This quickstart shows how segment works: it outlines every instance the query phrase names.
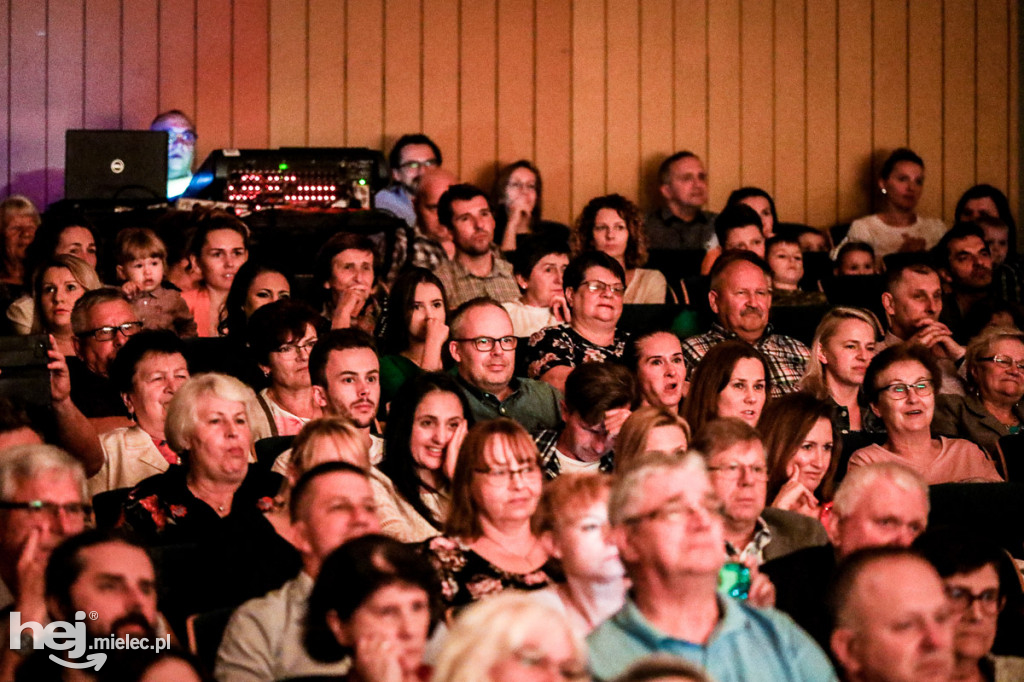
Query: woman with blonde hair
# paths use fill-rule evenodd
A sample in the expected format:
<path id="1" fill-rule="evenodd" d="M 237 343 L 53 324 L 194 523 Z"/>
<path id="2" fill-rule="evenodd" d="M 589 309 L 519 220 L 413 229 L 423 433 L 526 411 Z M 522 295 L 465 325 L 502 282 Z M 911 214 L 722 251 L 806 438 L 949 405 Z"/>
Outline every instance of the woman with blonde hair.
<path id="1" fill-rule="evenodd" d="M 470 428 L 460 449 L 452 480 L 451 502 L 444 535 L 427 540 L 426 550 L 441 578 L 443 598 L 447 607 L 460 607 L 506 589 L 534 590 L 542 588 L 551 582 L 547 569 L 548 553 L 530 525 L 539 500 L 543 478 L 539 457 L 534 441 L 523 427 L 511 419 L 500 418 L 481 422 Z"/>
<path id="2" fill-rule="evenodd" d="M 57 344 L 57 349 L 65 356 L 75 356 L 71 315 L 75 302 L 86 292 L 103 286 L 94 268 L 80 258 L 68 255 L 56 255 L 40 264 L 32 279 L 32 305 L 28 309 L 29 319 L 15 320 L 13 313 L 24 310 L 24 306 L 18 306 L 20 299 L 8 309 L 8 318 L 18 334 L 32 334 L 47 333 L 53 336 Z"/>
<path id="3" fill-rule="evenodd" d="M 816 330 L 811 349 L 811 356 L 799 385 L 801 390 L 833 403 L 833 421 L 840 433 L 845 434 L 851 431 L 878 430 L 877 426 L 871 428 L 871 414 L 861 400 L 861 389 L 867 368 L 883 335 L 880 323 L 874 314 L 865 309 L 839 306 L 832 309 L 823 317 Z"/>
<path id="4" fill-rule="evenodd" d="M 634 465 L 646 452 L 657 451 L 670 453 L 686 449 L 692 436 L 690 427 L 686 420 L 674 412 L 664 407 L 644 406 L 636 410 L 625 420 L 616 440 L 614 448 L 616 471 L 624 471 Z"/>
<path id="5" fill-rule="evenodd" d="M 590 680 L 587 665 L 587 650 L 582 641 L 576 637 L 563 614 L 527 594 L 505 593 L 474 605 L 466 610 L 456 621 L 444 644 L 434 669 L 431 682 L 519 682 L 537 678 L 541 675 L 556 677 L 567 682 L 581 682 Z"/>
<path id="6" fill-rule="evenodd" d="M 536 593 L 540 597 L 550 597 L 549 603 L 565 613 L 574 632 L 582 638 L 623 606 L 628 583 L 618 551 L 608 532 L 608 501 L 613 478 L 605 474 L 583 472 L 563 474 L 546 484 L 534 520 L 535 531 L 540 535 L 550 554 L 561 561 L 566 581 Z"/>

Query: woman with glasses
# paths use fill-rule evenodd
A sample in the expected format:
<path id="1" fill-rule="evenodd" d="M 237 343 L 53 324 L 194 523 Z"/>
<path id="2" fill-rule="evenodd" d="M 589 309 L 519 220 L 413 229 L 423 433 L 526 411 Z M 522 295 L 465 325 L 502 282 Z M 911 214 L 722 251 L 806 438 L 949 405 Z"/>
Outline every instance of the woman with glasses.
<path id="1" fill-rule="evenodd" d="M 517 238 L 521 235 L 531 234 L 540 221 L 542 202 L 542 184 L 539 171 L 530 161 L 523 159 L 503 167 L 496 176 L 491 193 L 491 205 L 495 207 L 495 241 L 505 253 L 517 251 Z"/>
<path id="2" fill-rule="evenodd" d="M 382 410 L 397 396 L 405 383 L 422 373 L 443 370 L 442 350 L 448 340 L 449 330 L 446 317 L 447 299 L 442 283 L 432 272 L 424 268 L 411 268 L 396 279 L 392 287 L 385 316 L 380 360 L 381 404 Z"/>
<path id="3" fill-rule="evenodd" d="M 849 463 L 850 468 L 878 462 L 898 462 L 915 470 L 930 484 L 971 481 L 1002 481 L 992 460 L 975 443 L 959 438 L 933 437 L 931 432 L 936 393 L 941 385 L 941 375 L 929 351 L 923 347 L 900 344 L 886 349 L 874 357 L 866 371 L 864 386 L 871 409 L 885 424 L 888 438 L 883 445 L 872 444 L 853 453 Z"/>
<path id="4" fill-rule="evenodd" d="M 420 542 L 440 534 L 448 515 L 451 499 L 451 481 L 460 449 L 467 432 L 467 417 L 470 413 L 468 402 L 453 379 L 442 373 L 429 373 L 410 381 L 393 403 L 385 434 L 385 456 L 378 468 L 382 476 L 371 478 L 382 532 L 403 542 Z"/>
<path id="5" fill-rule="evenodd" d="M 940 395 L 937 401 L 933 429 L 936 434 L 966 438 L 976 443 L 994 458 L 998 458 L 998 440 L 1004 436 L 1020 433 L 1024 422 L 1024 407 L 1020 404 L 1024 395 L 1024 333 L 1017 329 L 1006 327 L 993 327 L 985 330 L 968 344 L 965 361 L 970 392 L 967 396 Z"/>
<path id="6" fill-rule="evenodd" d="M 547 565 L 549 554 L 531 526 L 531 520 L 539 501 L 543 478 L 537 450 L 533 440 L 522 426 L 506 417 L 479 423 L 470 429 L 460 450 L 452 482 L 452 500 L 444 535 L 429 540 L 424 546 L 441 578 L 443 600 L 447 607 L 458 608 L 506 589 L 535 590 L 547 586 L 551 581 Z"/>
<path id="7" fill-rule="evenodd" d="M 763 438 L 769 472 L 766 498 L 771 506 L 818 519 L 823 509 L 822 503 L 831 500 L 833 492 L 833 479 L 840 455 L 840 440 L 832 419 L 832 408 L 830 404 L 811 395 L 798 392 L 779 397 L 768 404 L 762 413 L 758 426 Z"/>
<path id="8" fill-rule="evenodd" d="M 675 303 L 675 297 L 669 289 L 664 275 L 657 270 L 640 268 L 647 260 L 647 241 L 640 209 L 632 202 L 617 193 L 592 199 L 585 207 L 578 218 L 572 237 L 574 253 L 592 250 L 600 251 L 615 259 L 624 270 L 626 288 L 623 298 L 624 304 L 654 304 Z"/>
<path id="9" fill-rule="evenodd" d="M 321 407 L 314 398 L 309 371 L 309 355 L 318 339 L 318 330 L 326 325 L 326 321 L 305 304 L 285 298 L 265 306 L 255 312 L 250 319 L 247 330 L 248 344 L 260 369 L 271 384 L 258 393 L 258 401 L 269 419 L 274 437 L 296 435 L 304 424 L 322 415 Z"/>
<path id="10" fill-rule="evenodd" d="M 563 392 L 566 377 L 575 366 L 588 362 L 623 362 L 629 335 L 616 329 L 622 313 L 626 276 L 619 262 L 602 252 L 586 252 L 573 259 L 564 272 L 563 281 L 566 298 L 571 311 L 571 321 L 569 325 L 549 327 L 531 336 L 526 352 L 527 372 L 529 377 L 543 380 Z"/>

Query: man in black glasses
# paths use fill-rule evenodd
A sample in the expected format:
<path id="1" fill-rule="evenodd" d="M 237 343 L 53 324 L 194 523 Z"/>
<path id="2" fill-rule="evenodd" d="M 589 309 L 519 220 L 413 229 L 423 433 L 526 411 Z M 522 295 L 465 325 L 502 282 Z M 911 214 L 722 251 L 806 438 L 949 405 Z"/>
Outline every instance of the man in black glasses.
<path id="1" fill-rule="evenodd" d="M 459 384 L 467 398 L 475 421 L 500 417 L 509 417 L 519 422 L 535 437 L 544 430 L 560 428 L 559 403 L 561 395 L 545 382 L 514 376 L 518 340 L 513 334 L 513 326 L 508 313 L 500 304 L 490 298 L 475 298 L 463 304 L 451 314 L 449 352 L 457 364 Z"/>
<path id="2" fill-rule="evenodd" d="M 167 132 L 169 137 L 168 144 L 168 198 L 172 200 L 182 195 L 187 188 L 193 176 L 192 169 L 197 139 L 195 127 L 189 118 L 180 110 L 171 110 L 159 114 L 150 125 L 150 130 Z"/>
<path id="3" fill-rule="evenodd" d="M 413 203 L 413 199 L 418 189 L 420 177 L 430 168 L 440 166 L 442 161 L 441 151 L 430 138 L 422 134 L 408 134 L 400 137 L 392 147 L 388 159 L 392 181 L 390 185 L 376 194 L 374 198 L 374 205 L 376 209 L 387 211 L 406 222 L 409 227 L 416 225 L 416 215 Z"/>
<path id="4" fill-rule="evenodd" d="M 118 288 L 106 287 L 87 292 L 76 302 L 71 319 L 77 358 L 69 358 L 68 364 L 71 381 L 71 399 L 87 418 L 94 419 L 118 418 L 97 425 L 97 432 L 102 433 L 112 428 L 130 425 L 125 407 L 120 395 L 108 377 L 108 367 L 118 351 L 130 337 L 142 330 L 143 324 L 137 319 L 126 297 Z"/>
<path id="5" fill-rule="evenodd" d="M 81 532 L 85 527 L 89 512 L 85 496 L 85 476 L 81 465 L 59 448 L 39 444 L 9 449 L 0 463 L 0 599 L 5 609 L 0 614 L 0 644 L 3 664 L 9 664 L 8 611 L 20 611 L 22 621 L 48 622 L 44 574 L 51 551 L 66 538 Z"/>

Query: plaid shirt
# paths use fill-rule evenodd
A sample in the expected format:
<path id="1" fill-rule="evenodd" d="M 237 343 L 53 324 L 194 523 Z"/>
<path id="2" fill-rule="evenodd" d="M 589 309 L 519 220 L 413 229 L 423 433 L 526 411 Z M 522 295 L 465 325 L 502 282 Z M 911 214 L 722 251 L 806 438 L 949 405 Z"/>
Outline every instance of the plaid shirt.
<path id="1" fill-rule="evenodd" d="M 519 300 L 521 293 L 514 277 L 512 265 L 502 258 L 495 247 L 492 251 L 493 258 L 491 271 L 487 276 L 479 277 L 469 272 L 456 260 L 447 261 L 435 272 L 445 288 L 449 309 L 453 309 L 465 302 L 478 297 L 488 296 L 500 303 Z"/>
<path id="2" fill-rule="evenodd" d="M 772 333 L 772 328 L 769 324 L 761 338 L 753 346 L 765 356 L 771 376 L 771 396 L 776 397 L 796 391 L 798 382 L 803 375 L 810 356 L 809 350 L 802 342 L 787 336 Z M 742 340 L 737 335 L 714 322 L 709 332 L 686 339 L 681 345 L 688 374 L 693 372 L 696 366 L 712 346 L 727 340 Z"/>
<path id="3" fill-rule="evenodd" d="M 755 531 L 752 540 L 744 547 L 740 549 L 735 547 L 728 541 L 725 543 L 727 555 L 730 561 L 737 562 L 742 562 L 751 557 L 755 559 L 759 567 L 764 561 L 764 549 L 771 542 L 772 536 L 771 531 L 764 519 L 760 517 L 756 520 L 755 527 Z"/>
<path id="4" fill-rule="evenodd" d="M 447 254 L 441 244 L 430 238 L 417 233 L 412 238 L 408 245 L 407 262 L 413 266 L 420 267 L 436 272 L 441 266 L 449 261 Z"/>
<path id="5" fill-rule="evenodd" d="M 547 429 L 539 433 L 534 440 L 540 455 L 542 469 L 547 480 L 553 480 L 561 474 L 561 465 L 556 452 L 556 446 L 561 433 L 561 429 Z M 598 470 L 602 473 L 613 474 L 614 464 L 614 454 L 610 452 L 602 457 L 598 465 Z"/>

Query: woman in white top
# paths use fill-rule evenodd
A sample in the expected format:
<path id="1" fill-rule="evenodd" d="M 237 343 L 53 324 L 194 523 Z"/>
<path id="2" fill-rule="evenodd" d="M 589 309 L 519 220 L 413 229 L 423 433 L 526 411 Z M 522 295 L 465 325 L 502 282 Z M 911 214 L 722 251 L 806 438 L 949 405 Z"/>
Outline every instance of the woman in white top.
<path id="1" fill-rule="evenodd" d="M 941 219 L 920 217 L 916 212 L 923 190 L 925 175 L 924 163 L 920 156 L 906 148 L 899 148 L 892 152 L 883 164 L 878 183 L 882 197 L 882 211 L 854 220 L 847 235 L 839 247 L 848 241 L 867 242 L 873 246 L 878 259 L 893 253 L 925 251 L 935 246 L 947 229 Z M 839 252 L 837 248 L 833 255 L 833 259 Z"/>
<path id="2" fill-rule="evenodd" d="M 664 275 L 659 271 L 638 267 L 647 262 L 647 240 L 639 208 L 635 204 L 619 194 L 613 194 L 592 199 L 586 206 L 577 221 L 572 237 L 574 253 L 592 250 L 600 251 L 620 262 L 626 273 L 626 288 L 623 299 L 623 304 L 661 304 L 675 301 L 675 297 L 668 288 Z"/>

